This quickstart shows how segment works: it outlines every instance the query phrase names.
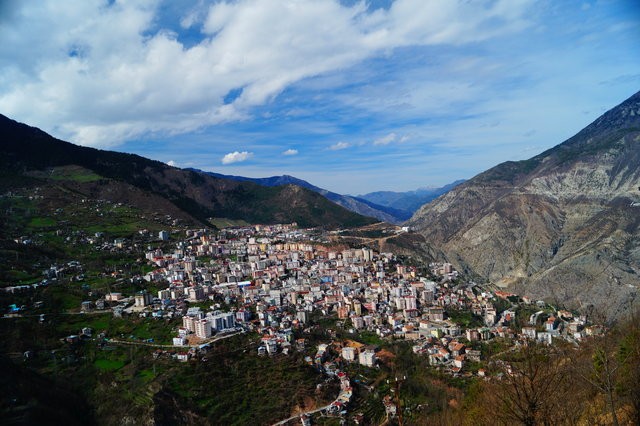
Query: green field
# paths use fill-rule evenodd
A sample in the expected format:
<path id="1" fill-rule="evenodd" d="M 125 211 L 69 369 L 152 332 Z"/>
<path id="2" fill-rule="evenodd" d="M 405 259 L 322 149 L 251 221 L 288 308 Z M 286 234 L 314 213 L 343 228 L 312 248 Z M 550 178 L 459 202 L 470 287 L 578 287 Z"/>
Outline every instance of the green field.
<path id="1" fill-rule="evenodd" d="M 122 361 L 109 359 L 96 359 L 94 364 L 99 370 L 104 371 L 115 371 L 120 369 L 126 364 Z"/>
<path id="2" fill-rule="evenodd" d="M 97 181 L 104 178 L 103 177 L 89 170 L 76 166 L 67 166 L 65 167 L 57 167 L 52 170 L 50 174 L 48 179 L 64 181 L 89 182 Z"/>

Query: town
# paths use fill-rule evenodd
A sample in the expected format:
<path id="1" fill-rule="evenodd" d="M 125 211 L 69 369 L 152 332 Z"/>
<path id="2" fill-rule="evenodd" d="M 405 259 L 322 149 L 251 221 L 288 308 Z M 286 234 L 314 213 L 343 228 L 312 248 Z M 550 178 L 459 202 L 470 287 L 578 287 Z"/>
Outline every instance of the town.
<path id="1" fill-rule="evenodd" d="M 352 396 L 352 384 L 344 367 L 354 363 L 373 370 L 389 360 L 377 341 L 403 341 L 411 345 L 413 353 L 428 358 L 429 366 L 453 377 L 487 376 L 486 349 L 508 351 L 531 339 L 551 346 L 556 338 L 576 343 L 587 336 L 600 333 L 602 328 L 588 325 L 586 317 L 552 307 L 542 301 L 534 301 L 466 280 L 448 263 L 432 263 L 425 267 L 405 264 L 400 257 L 388 252 L 378 252 L 368 247 L 353 247 L 330 239 L 326 231 L 300 229 L 294 224 L 226 228 L 218 232 L 206 229 L 161 231 L 155 236 L 144 230 L 138 233 L 147 237 L 144 254 L 148 272 L 129 279 L 148 285 L 144 290 L 132 292 L 96 291 L 78 307 L 81 313 L 111 312 L 114 317 L 179 321 L 170 342 L 141 341 L 133 336 L 114 336 L 104 329 L 99 336 L 110 344 L 148 345 L 156 357 L 168 356 L 180 362 L 207 360 L 207 352 L 216 341 L 242 333 L 251 333 L 259 336 L 255 356 L 288 355 L 295 351 L 317 350 L 305 359 L 322 373 L 339 381 L 341 389 L 335 400 L 321 410 L 315 409 L 294 417 L 306 424 L 316 412 L 337 416 L 346 416 Z M 82 265 L 77 260 L 62 266 L 53 266 L 39 285 L 48 285 L 64 274 L 82 280 Z M 102 250 L 132 251 L 131 242 L 126 237 L 98 245 L 104 234 L 98 233 L 83 242 Z M 326 331 L 329 339 L 310 349 L 307 335 L 323 317 L 335 320 Z M 387 416 L 397 416 L 398 405 L 391 393 L 380 397 Z M 79 334 L 65 337 L 70 342 L 92 337 L 93 330 L 84 327 Z M 122 280 L 121 272 L 113 271 L 113 285 Z M 5 292 L 21 292 L 26 288 L 6 287 Z M 20 315 L 20 309 L 14 304 L 9 315 Z M 407 232 L 403 228 L 389 232 Z"/>

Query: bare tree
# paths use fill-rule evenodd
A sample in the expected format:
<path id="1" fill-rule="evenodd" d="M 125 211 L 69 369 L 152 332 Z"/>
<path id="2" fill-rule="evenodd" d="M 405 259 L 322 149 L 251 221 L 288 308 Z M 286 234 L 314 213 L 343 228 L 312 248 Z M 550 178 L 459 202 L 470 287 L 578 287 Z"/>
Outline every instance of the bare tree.
<path id="1" fill-rule="evenodd" d="M 502 370 L 502 379 L 495 382 L 490 392 L 494 395 L 488 395 L 494 400 L 495 420 L 505 424 L 521 424 L 526 426 L 560 424 L 573 423 L 563 418 L 564 412 L 562 406 L 569 391 L 567 377 L 568 371 L 565 360 L 555 348 L 547 347 L 535 342 L 528 342 L 499 368 Z"/>

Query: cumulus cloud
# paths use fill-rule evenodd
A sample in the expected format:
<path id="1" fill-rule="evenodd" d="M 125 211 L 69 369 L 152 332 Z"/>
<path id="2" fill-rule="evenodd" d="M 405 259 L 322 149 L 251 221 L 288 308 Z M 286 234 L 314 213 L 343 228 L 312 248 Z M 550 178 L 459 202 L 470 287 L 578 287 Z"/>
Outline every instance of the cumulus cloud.
<path id="1" fill-rule="evenodd" d="M 171 160 L 166 163 L 166 164 L 172 167 L 178 167 L 177 163 L 173 160 Z"/>
<path id="2" fill-rule="evenodd" d="M 222 164 L 226 165 L 229 164 L 241 162 L 245 161 L 253 157 L 253 153 L 245 151 L 240 152 L 237 151 L 226 154 L 221 160 Z"/>
<path id="3" fill-rule="evenodd" d="M 0 110 L 13 118 L 41 127 L 59 137 L 86 145 L 107 146 L 152 133 L 178 134 L 221 123 L 245 119 L 250 116 L 253 108 L 271 101 L 290 85 L 303 79 L 352 66 L 363 60 L 399 47 L 476 42 L 527 26 L 525 16 L 529 0 L 482 0 L 475 2 L 444 0 L 396 0 L 389 9 L 370 10 L 364 1 L 345 6 L 337 0 L 300 0 L 292 3 L 275 0 L 241 0 L 233 3 L 217 2 L 212 5 L 201 2 L 191 9 L 186 8 L 173 30 L 159 19 L 163 5 L 161 0 L 140 0 L 108 2 L 101 0 L 25 0 L 16 3 L 10 19 L 0 17 L 0 65 Z M 177 33 L 182 27 L 200 30 L 200 38 L 185 45 Z M 227 94 L 242 87 L 241 94 L 228 103 Z"/>
<path id="4" fill-rule="evenodd" d="M 335 144 L 334 144 L 329 147 L 330 150 L 342 150 L 350 147 L 351 145 L 350 143 L 346 142 L 339 142 Z"/>
<path id="5" fill-rule="evenodd" d="M 298 150 L 294 149 L 286 149 L 282 154 L 286 156 L 293 156 L 298 154 Z"/>

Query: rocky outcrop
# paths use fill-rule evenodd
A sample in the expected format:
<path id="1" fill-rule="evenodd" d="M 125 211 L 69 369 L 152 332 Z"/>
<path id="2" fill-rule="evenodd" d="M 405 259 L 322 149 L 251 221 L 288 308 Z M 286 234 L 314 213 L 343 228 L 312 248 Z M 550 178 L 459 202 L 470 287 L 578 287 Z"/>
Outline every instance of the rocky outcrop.
<path id="1" fill-rule="evenodd" d="M 592 307 L 609 317 L 618 316 L 634 307 L 640 285 L 640 92 L 602 116 L 571 139 L 529 160 L 503 163 L 475 177 L 417 211 L 408 224 L 421 233 L 432 244 L 441 248 L 449 259 L 461 269 L 522 293 L 572 307 Z"/>

